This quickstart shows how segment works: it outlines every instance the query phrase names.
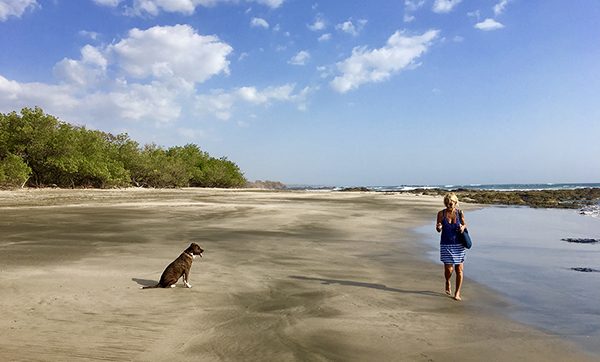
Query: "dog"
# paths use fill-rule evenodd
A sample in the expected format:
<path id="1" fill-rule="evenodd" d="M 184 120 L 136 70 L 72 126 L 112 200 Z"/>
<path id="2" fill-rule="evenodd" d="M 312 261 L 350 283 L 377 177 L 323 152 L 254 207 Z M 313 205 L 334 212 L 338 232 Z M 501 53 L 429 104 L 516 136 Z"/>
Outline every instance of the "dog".
<path id="1" fill-rule="evenodd" d="M 197 243 L 191 243 L 190 245 L 180 256 L 167 266 L 162 274 L 158 285 L 142 287 L 142 289 L 155 288 L 163 288 L 174 287 L 178 280 L 183 276 L 184 287 L 189 288 L 193 287 L 189 283 L 189 274 L 194 258 L 199 255 L 201 258 L 204 251 Z"/>

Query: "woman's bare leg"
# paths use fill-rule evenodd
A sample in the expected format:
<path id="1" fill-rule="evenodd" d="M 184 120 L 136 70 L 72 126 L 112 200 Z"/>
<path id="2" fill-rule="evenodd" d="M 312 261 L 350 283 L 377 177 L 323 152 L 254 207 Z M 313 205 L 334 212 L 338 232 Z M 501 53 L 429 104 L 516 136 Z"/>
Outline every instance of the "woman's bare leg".
<path id="1" fill-rule="evenodd" d="M 451 284 L 450 279 L 452 275 L 453 271 L 453 265 L 451 264 L 444 264 L 445 287 L 445 291 L 447 295 L 451 295 Z"/>
<path id="2" fill-rule="evenodd" d="M 459 300 L 461 300 L 461 288 L 463 280 L 463 265 L 462 263 L 460 264 L 456 264 L 456 288 L 455 295 L 454 299 Z"/>

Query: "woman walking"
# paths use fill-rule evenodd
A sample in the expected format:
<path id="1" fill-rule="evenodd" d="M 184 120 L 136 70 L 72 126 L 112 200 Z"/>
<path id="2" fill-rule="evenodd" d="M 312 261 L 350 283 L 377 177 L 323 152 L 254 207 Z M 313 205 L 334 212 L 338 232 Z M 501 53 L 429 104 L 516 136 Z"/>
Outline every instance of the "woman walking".
<path id="1" fill-rule="evenodd" d="M 453 193 L 447 193 L 444 198 L 444 203 L 446 208 L 438 212 L 436 227 L 437 232 L 441 232 L 440 249 L 440 259 L 444 264 L 445 290 L 447 295 L 452 296 L 451 284 L 450 280 L 455 268 L 456 270 L 456 282 L 454 296 L 454 300 L 461 300 L 461 290 L 463 279 L 463 266 L 465 254 L 465 248 L 458 237 L 459 233 L 463 233 L 466 227 L 466 223 L 463 212 L 458 209 L 458 197 Z"/>

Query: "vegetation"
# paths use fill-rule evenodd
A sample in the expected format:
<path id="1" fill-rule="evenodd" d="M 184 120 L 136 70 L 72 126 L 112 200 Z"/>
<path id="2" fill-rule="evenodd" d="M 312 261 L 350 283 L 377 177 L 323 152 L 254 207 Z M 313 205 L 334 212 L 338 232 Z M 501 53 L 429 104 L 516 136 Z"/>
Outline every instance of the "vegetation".
<path id="1" fill-rule="evenodd" d="M 580 189 L 552 190 L 507 191 L 491 191 L 462 189 L 454 190 L 460 201 L 483 204 L 512 205 L 519 205 L 528 206 L 536 208 L 564 208 L 575 209 L 596 203 L 600 198 L 600 188 L 582 188 Z M 419 193 L 429 195 L 442 195 L 448 192 L 447 190 L 437 189 L 423 189 L 412 191 Z"/>
<path id="2" fill-rule="evenodd" d="M 153 144 L 141 147 L 126 134 L 115 135 L 65 123 L 50 115 L 44 113 L 41 108 L 23 108 L 20 114 L 13 112 L 6 114 L 0 113 L 0 188 L 29 186 L 34 187 L 54 186 L 63 187 L 89 187 L 102 188 L 134 186 L 167 188 L 172 187 L 243 187 L 247 182 L 238 166 L 225 158 L 214 158 L 194 144 L 166 148 Z"/>

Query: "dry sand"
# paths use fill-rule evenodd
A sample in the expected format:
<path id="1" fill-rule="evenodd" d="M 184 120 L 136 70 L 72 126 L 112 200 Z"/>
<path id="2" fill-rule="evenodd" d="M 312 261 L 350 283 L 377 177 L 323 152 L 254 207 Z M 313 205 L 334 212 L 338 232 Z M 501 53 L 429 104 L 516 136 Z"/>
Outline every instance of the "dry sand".
<path id="1" fill-rule="evenodd" d="M 442 267 L 425 259 L 426 250 L 410 229 L 432 221 L 442 203 L 440 198 L 387 194 L 359 193 L 284 192 L 184 189 L 180 190 L 25 190 L 0 192 L 0 361 L 49 361 L 86 360 L 197 361 L 393 361 L 490 360 L 565 361 L 592 360 L 566 341 L 502 317 L 500 312 L 511 306 L 483 287 L 466 279 L 462 302 L 454 301 L 443 294 Z M 206 250 L 204 258 L 195 260 L 190 279 L 193 288 L 156 289 L 140 290 L 140 286 L 156 283 L 164 267 L 181 253 L 190 241 L 196 241 Z"/>

